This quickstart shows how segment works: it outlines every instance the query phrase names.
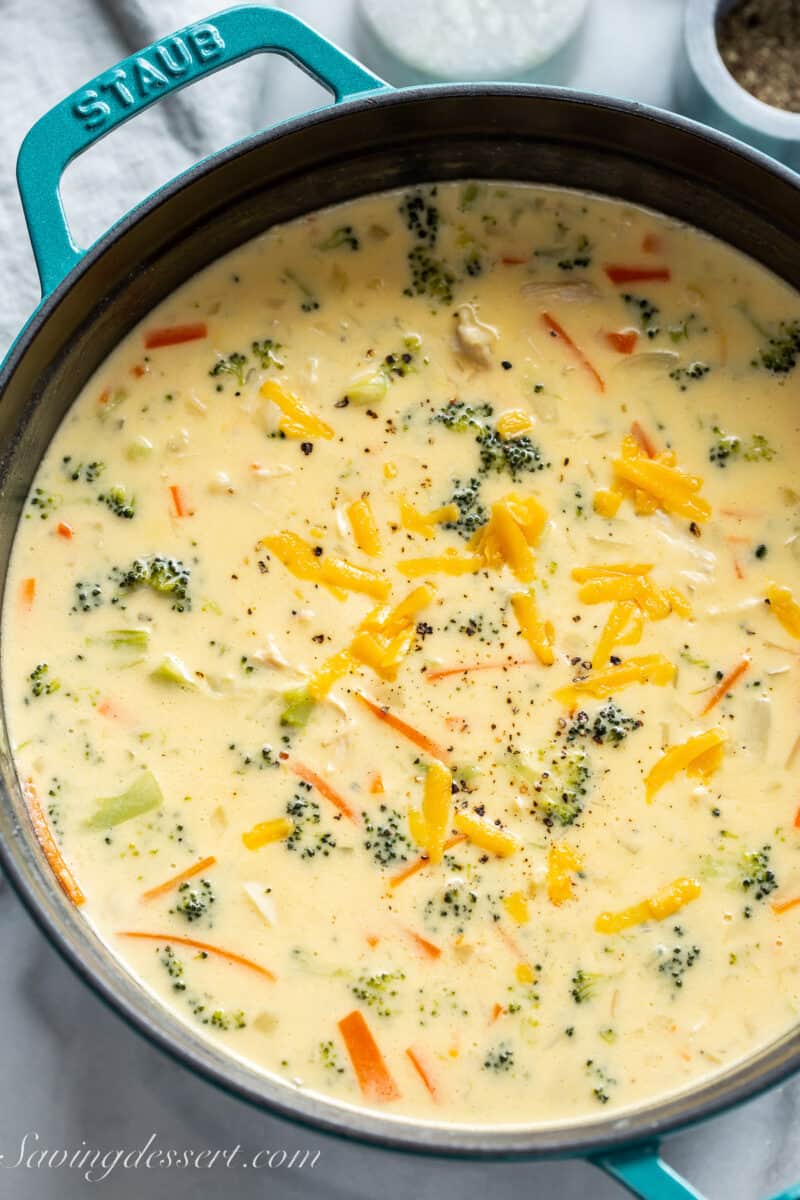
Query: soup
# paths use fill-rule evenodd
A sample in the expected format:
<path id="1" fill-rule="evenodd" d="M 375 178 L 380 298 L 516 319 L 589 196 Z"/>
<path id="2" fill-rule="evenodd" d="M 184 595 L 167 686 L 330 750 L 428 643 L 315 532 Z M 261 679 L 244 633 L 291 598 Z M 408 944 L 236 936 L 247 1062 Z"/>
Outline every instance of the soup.
<path id="1" fill-rule="evenodd" d="M 650 212 L 570 191 L 469 181 L 372 196 L 273 229 L 191 279 L 127 336 L 80 393 L 41 464 L 19 525 L 5 603 L 3 682 L 16 760 L 39 839 L 62 887 L 154 1001 L 243 1061 L 341 1102 L 452 1123 L 530 1124 L 596 1117 L 695 1084 L 783 1034 L 796 1020 L 800 995 L 800 818 L 796 783 L 800 573 L 798 297 L 764 269 L 704 235 Z"/>

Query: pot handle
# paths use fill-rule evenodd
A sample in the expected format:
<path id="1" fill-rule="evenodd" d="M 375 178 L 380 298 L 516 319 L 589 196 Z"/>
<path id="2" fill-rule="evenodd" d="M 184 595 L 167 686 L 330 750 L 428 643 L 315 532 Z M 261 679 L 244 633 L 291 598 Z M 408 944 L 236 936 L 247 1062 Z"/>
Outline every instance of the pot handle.
<path id="1" fill-rule="evenodd" d="M 358 94 L 383 89 L 389 86 L 288 11 L 254 4 L 228 9 L 163 38 L 92 79 L 41 117 L 28 133 L 20 149 L 17 165 L 18 186 L 44 296 L 53 290 L 86 253 L 73 242 L 60 194 L 60 178 L 70 162 L 107 134 L 156 101 L 209 74 L 259 52 L 274 52 L 290 59 L 332 92 L 336 103 Z"/>
<path id="2" fill-rule="evenodd" d="M 592 1157 L 590 1161 L 618 1181 L 631 1193 L 642 1200 L 703 1200 L 701 1194 L 675 1172 L 660 1156 L 658 1143 L 649 1143 L 644 1145 Z"/>

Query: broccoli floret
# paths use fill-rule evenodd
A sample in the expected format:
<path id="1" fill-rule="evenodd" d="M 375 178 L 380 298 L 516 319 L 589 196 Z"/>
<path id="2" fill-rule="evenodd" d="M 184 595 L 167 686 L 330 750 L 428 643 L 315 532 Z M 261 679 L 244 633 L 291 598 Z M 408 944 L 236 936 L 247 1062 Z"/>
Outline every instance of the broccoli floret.
<path id="1" fill-rule="evenodd" d="M 699 361 L 691 362 L 687 367 L 678 367 L 669 372 L 669 377 L 677 382 L 681 391 L 686 391 L 691 382 L 702 380 L 709 373 L 711 369 L 709 365 Z"/>
<path id="2" fill-rule="evenodd" d="M 186 984 L 183 982 L 184 966 L 181 960 L 177 958 L 173 949 L 170 945 L 166 945 L 162 950 L 158 951 L 159 955 L 159 959 L 173 983 L 173 990 L 178 991 L 186 991 Z"/>
<path id="3" fill-rule="evenodd" d="M 317 310 L 320 306 L 319 302 L 311 288 L 303 281 L 290 269 L 285 269 L 284 274 L 285 278 L 291 281 L 296 287 L 300 295 L 300 306 L 302 311 L 307 312 L 311 312 Z"/>
<path id="4" fill-rule="evenodd" d="M 211 908 L 214 904 L 216 899 L 211 884 L 205 879 L 201 879 L 197 887 L 193 887 L 188 881 L 181 882 L 178 889 L 178 897 L 174 907 L 171 911 L 184 917 L 190 924 L 208 916 Z"/>
<path id="5" fill-rule="evenodd" d="M 267 743 L 254 752 L 242 751 L 235 743 L 231 743 L 228 748 L 233 752 L 239 754 L 241 765 L 237 772 L 241 774 L 250 769 L 263 770 L 269 768 L 280 768 L 280 761 L 273 750 Z"/>
<path id="6" fill-rule="evenodd" d="M 603 976 L 597 973 L 590 973 L 578 968 L 573 975 L 570 982 L 570 994 L 575 1004 L 583 1004 L 592 999 Z"/>
<path id="7" fill-rule="evenodd" d="M 325 1070 L 332 1074 L 336 1074 L 340 1075 L 344 1073 L 344 1067 L 340 1066 L 336 1048 L 334 1042 L 329 1040 L 319 1044 L 319 1058 Z"/>
<path id="8" fill-rule="evenodd" d="M 115 516 L 125 519 L 132 519 L 135 515 L 136 502 L 135 497 L 129 496 L 124 486 L 116 485 L 98 497 L 99 501 L 105 503 Z"/>
<path id="9" fill-rule="evenodd" d="M 778 880 L 770 864 L 771 854 L 771 848 L 770 844 L 765 844 L 757 851 L 746 852 L 742 857 L 740 866 L 741 874 L 741 887 L 754 901 L 761 901 L 778 888 Z M 751 916 L 751 911 L 748 906 L 745 910 L 745 916 Z"/>
<path id="10" fill-rule="evenodd" d="M 420 189 L 405 195 L 399 207 L 399 211 L 405 222 L 409 231 L 417 241 L 433 247 L 437 241 L 440 223 L 440 215 L 438 207 L 434 201 L 437 191 L 436 186 L 427 190 L 427 196 Z"/>
<path id="11" fill-rule="evenodd" d="M 380 866 L 386 866 L 392 863 L 406 861 L 411 847 L 409 840 L 401 830 L 405 820 L 398 811 L 389 807 L 385 804 L 380 804 L 377 816 L 373 816 L 368 812 L 363 813 L 365 839 L 363 843 L 365 850 L 370 851 L 375 862 Z"/>
<path id="12" fill-rule="evenodd" d="M 770 461 L 775 457 L 775 452 L 764 436 L 760 434 L 756 434 L 752 438 L 748 446 L 745 448 L 743 456 L 745 460 L 749 462 L 762 461 Z"/>
<path id="13" fill-rule="evenodd" d="M 507 1043 L 502 1042 L 487 1051 L 486 1056 L 482 1065 L 484 1070 L 490 1070 L 496 1072 L 508 1072 L 512 1070 L 514 1066 L 514 1050 Z"/>
<path id="14" fill-rule="evenodd" d="M 660 328 L 658 321 L 660 310 L 652 301 L 646 298 L 629 293 L 623 293 L 622 298 L 626 305 L 634 311 L 641 329 L 649 339 L 653 339 L 659 334 Z"/>
<path id="15" fill-rule="evenodd" d="M 725 468 L 729 459 L 734 459 L 739 456 L 741 449 L 741 440 L 737 435 L 725 433 L 720 427 L 715 426 L 711 429 L 716 439 L 709 451 L 709 461 L 721 468 Z"/>
<path id="16" fill-rule="evenodd" d="M 456 479 L 453 492 L 448 502 L 455 504 L 459 511 L 459 516 L 455 521 L 444 523 L 443 528 L 456 531 L 465 539 L 471 538 L 475 531 L 485 524 L 488 519 L 488 512 L 480 500 L 480 481 L 474 477 L 465 483 Z"/>
<path id="17" fill-rule="evenodd" d="M 424 912 L 426 923 L 437 928 L 440 919 L 455 921 L 454 933 L 463 933 L 466 923 L 473 917 L 478 901 L 478 894 L 461 879 L 456 879 L 447 884 L 426 902 Z"/>
<path id="18" fill-rule="evenodd" d="M 456 281 L 455 276 L 443 261 L 435 258 L 421 245 L 417 245 L 408 253 L 408 262 L 411 273 L 411 284 L 404 289 L 404 294 L 426 296 L 437 304 L 450 304 L 453 299 L 453 287 Z"/>
<path id="19" fill-rule="evenodd" d="M 488 403 L 473 406 L 461 401 L 454 401 L 437 411 L 430 420 L 434 422 L 443 424 L 446 428 L 460 432 L 465 432 L 473 429 L 481 433 L 486 429 L 486 421 L 494 415 L 494 408 Z"/>
<path id="20" fill-rule="evenodd" d="M 683 988 L 683 978 L 686 972 L 695 964 L 701 953 L 699 946 L 693 945 L 676 944 L 671 950 L 662 944 L 657 949 L 657 967 L 659 972 L 667 977 L 674 988 L 679 989 Z M 683 932 L 680 926 L 675 926 L 675 933 L 680 937 Z"/>
<path id="21" fill-rule="evenodd" d="M 98 608 L 103 604 L 103 592 L 99 583 L 88 581 L 77 581 L 74 586 L 75 592 L 75 602 L 70 612 L 88 612 Z"/>
<path id="22" fill-rule="evenodd" d="M 591 773 L 589 758 L 581 746 L 573 742 L 557 746 L 546 769 L 534 785 L 536 795 L 534 806 L 546 825 L 550 826 L 555 823 L 565 826 L 573 824 L 582 811 Z"/>
<path id="23" fill-rule="evenodd" d="M 239 352 L 233 352 L 228 357 L 220 357 L 208 374 L 212 377 L 220 377 L 224 375 L 234 376 L 240 388 L 244 383 L 248 360 L 247 356 Z"/>
<path id="24" fill-rule="evenodd" d="M 493 429 L 484 429 L 478 435 L 477 440 L 480 450 L 480 472 L 484 474 L 507 471 L 513 480 L 517 480 L 522 473 L 543 470 L 545 466 L 538 446 L 527 435 L 505 440 Z"/>
<path id="25" fill-rule="evenodd" d="M 308 722 L 316 704 L 314 698 L 310 696 L 306 687 L 302 686 L 286 691 L 283 695 L 285 706 L 280 715 L 280 724 L 285 727 L 296 728 L 304 728 Z"/>
<path id="26" fill-rule="evenodd" d="M 800 320 L 780 321 L 776 333 L 768 337 L 766 345 L 761 347 L 751 362 L 752 366 L 765 369 L 776 375 L 787 374 L 793 370 L 800 355 Z"/>
<path id="27" fill-rule="evenodd" d="M 360 245 L 359 240 L 351 225 L 345 225 L 337 228 L 323 241 L 318 244 L 317 248 L 324 251 L 328 251 L 345 246 L 354 252 L 360 249 Z"/>
<path id="28" fill-rule="evenodd" d="M 641 720 L 627 716 L 614 702 L 610 701 L 597 711 L 593 718 L 583 710 L 579 710 L 573 717 L 567 731 L 567 741 L 572 742 L 579 738 L 586 737 L 598 744 L 619 745 L 629 734 L 642 726 Z"/>
<path id="29" fill-rule="evenodd" d="M 284 842 L 285 849 L 299 854 L 301 858 L 312 858 L 319 854 L 327 858 L 331 850 L 336 848 L 336 843 L 330 832 L 318 832 L 313 828 L 321 824 L 321 811 L 319 805 L 308 795 L 309 785 L 301 784 L 298 791 L 287 804 L 286 812 L 295 824 L 292 832 Z"/>
<path id="30" fill-rule="evenodd" d="M 405 979 L 405 973 L 401 970 L 395 971 L 382 971 L 371 974 L 362 973 L 355 983 L 351 985 L 351 990 L 355 998 L 375 1010 L 377 1016 L 384 1017 L 390 1017 L 394 1010 L 394 1002 L 399 993 L 397 985 Z"/>
<path id="31" fill-rule="evenodd" d="M 34 698 L 38 698 L 44 695 L 50 695 L 58 691 L 61 685 L 58 680 L 49 677 L 49 666 L 45 663 L 39 663 L 28 677 L 30 694 Z"/>
<path id="32" fill-rule="evenodd" d="M 282 345 L 272 339 L 267 338 L 260 341 L 254 341 L 252 344 L 252 352 L 259 360 L 260 366 L 264 369 L 272 367 L 282 370 L 285 364 L 279 355 Z"/>
<path id="33" fill-rule="evenodd" d="M 93 461 L 86 464 L 82 462 L 77 462 L 68 454 L 62 458 L 62 468 L 67 478 L 74 482 L 81 481 L 93 484 L 106 468 L 105 462 Z"/>
<path id="34" fill-rule="evenodd" d="M 479 251 L 473 247 L 464 258 L 463 267 L 464 273 L 469 276 L 474 277 L 481 275 L 483 271 L 483 263 Z"/>
<path id="35" fill-rule="evenodd" d="M 191 610 L 191 603 L 189 591 L 191 575 L 190 568 L 184 565 L 179 559 L 158 556 L 136 559 L 127 570 L 117 569 L 111 573 L 111 579 L 122 593 L 134 590 L 140 586 L 146 586 L 154 592 L 172 597 L 172 607 L 174 611 L 182 612 Z"/>
<path id="36" fill-rule="evenodd" d="M 48 492 L 40 487 L 33 488 L 29 502 L 30 508 L 36 510 L 41 520 L 45 520 L 59 507 L 62 502 L 62 498 L 56 494 Z"/>
<path id="37" fill-rule="evenodd" d="M 584 268 L 590 266 L 592 261 L 591 252 L 591 244 L 588 238 L 585 234 L 581 234 L 577 238 L 574 251 L 572 255 L 561 258 L 557 263 L 558 268 L 565 271 L 569 271 L 578 268 Z"/>

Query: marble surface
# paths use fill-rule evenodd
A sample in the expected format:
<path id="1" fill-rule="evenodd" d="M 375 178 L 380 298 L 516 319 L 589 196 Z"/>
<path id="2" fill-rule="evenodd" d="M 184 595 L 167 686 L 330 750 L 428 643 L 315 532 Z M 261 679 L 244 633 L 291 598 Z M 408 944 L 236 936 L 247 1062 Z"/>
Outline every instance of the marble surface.
<path id="1" fill-rule="evenodd" d="M 0 880 L 0 1075 L 4 1083 L 0 1117 L 0 1195 L 22 1200 L 74 1200 L 98 1188 L 120 1200 L 170 1196 L 170 1200 L 235 1195 L 243 1200 L 269 1195 L 312 1200 L 367 1199 L 379 1188 L 386 1199 L 451 1200 L 490 1187 L 494 1200 L 517 1200 L 522 1196 L 620 1200 L 623 1189 L 583 1163 L 485 1164 L 422 1160 L 354 1146 L 291 1127 L 226 1096 L 167 1059 L 131 1031 L 73 976 L 25 914 L 13 893 Z M 111 23 L 87 23 L 87 15 L 104 6 L 84 0 L 3 0 L 4 65 L 0 74 L 0 138 L 7 147 L 17 145 L 33 116 L 110 61 Z M 800 1079 L 721 1118 L 668 1140 L 664 1156 L 712 1200 L 759 1200 L 800 1179 L 800 1140 L 794 1131 L 800 1108 Z M 679 46 L 681 0 L 594 0 L 566 83 L 668 106 L 672 99 L 672 69 Z M 138 1149 L 155 1133 L 160 1148 L 242 1148 L 230 1169 L 219 1161 L 212 1168 L 159 1170 L 114 1168 L 105 1180 L 87 1181 L 76 1168 L 14 1167 L 27 1133 L 27 1150 Z M 0 245 L 19 247 L 19 258 L 0 286 L 0 352 L 36 301 L 32 263 L 25 248 L 21 213 L 10 195 L 11 157 L 5 157 L 0 184 Z M 111 187 L 97 193 L 98 170 L 114 172 L 114 155 L 142 142 L 143 126 L 109 141 L 103 164 L 93 152 L 68 181 L 66 197 L 70 211 L 85 215 L 87 188 L 96 194 L 84 236 L 95 234 L 132 195 Z M 319 91 L 288 63 L 261 62 L 244 66 L 259 83 L 259 115 L 237 131 L 241 134 L 319 103 Z M 351 0 L 297 0 L 286 5 L 356 53 L 360 48 Z M 243 1163 L 261 1147 L 321 1150 L 319 1161 L 312 1171 L 250 1170 Z M 198 0 L 136 0 L 135 5 L 164 32 L 208 11 Z M 143 153 L 135 175 L 142 194 L 185 164 Z M 38 71 L 37 105 L 30 109 L 18 101 L 21 74 Z M 60 48 L 77 27 L 89 29 L 67 62 Z M 36 61 L 26 54 L 35 25 L 39 24 Z M 204 143 L 212 124 L 198 140 L 204 152 L 216 146 Z"/>

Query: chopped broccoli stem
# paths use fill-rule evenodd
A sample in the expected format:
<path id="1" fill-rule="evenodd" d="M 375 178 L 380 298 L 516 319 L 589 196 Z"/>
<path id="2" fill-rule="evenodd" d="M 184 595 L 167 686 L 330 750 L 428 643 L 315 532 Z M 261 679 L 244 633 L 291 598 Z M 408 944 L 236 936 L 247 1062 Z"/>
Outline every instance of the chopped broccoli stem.
<path id="1" fill-rule="evenodd" d="M 586 1003 L 592 999 L 596 993 L 597 988 L 603 977 L 601 974 L 587 972 L 578 967 L 570 980 L 570 995 L 576 1004 Z"/>
<path id="2" fill-rule="evenodd" d="M 144 771 L 125 791 L 117 795 L 97 800 L 97 811 L 84 822 L 85 828 L 96 831 L 103 831 L 160 807 L 163 803 L 163 794 L 157 781 L 150 771 Z"/>
<path id="3" fill-rule="evenodd" d="M 344 225 L 337 228 L 324 240 L 318 244 L 317 248 L 324 251 L 329 251 L 345 246 L 351 251 L 356 252 L 360 247 L 359 240 L 351 225 Z"/>
<path id="4" fill-rule="evenodd" d="M 285 706 L 280 716 L 280 725 L 295 728 L 305 728 L 315 707 L 316 702 L 304 686 L 286 691 L 283 695 Z"/>
<path id="5" fill-rule="evenodd" d="M 49 666 L 45 663 L 39 663 L 28 677 L 29 687 L 31 697 L 36 698 L 46 695 L 51 695 L 60 689 L 60 681 L 49 677 Z"/>
<path id="6" fill-rule="evenodd" d="M 765 369 L 776 375 L 785 375 L 793 370 L 800 356 L 800 320 L 795 319 L 790 321 L 780 321 L 776 330 L 767 337 L 766 344 L 759 349 L 756 356 L 751 362 L 752 366 Z"/>
<path id="7" fill-rule="evenodd" d="M 168 653 L 157 666 L 150 673 L 150 677 L 159 682 L 177 686 L 187 689 L 196 689 L 198 685 L 195 677 L 186 665 L 175 655 Z"/>

